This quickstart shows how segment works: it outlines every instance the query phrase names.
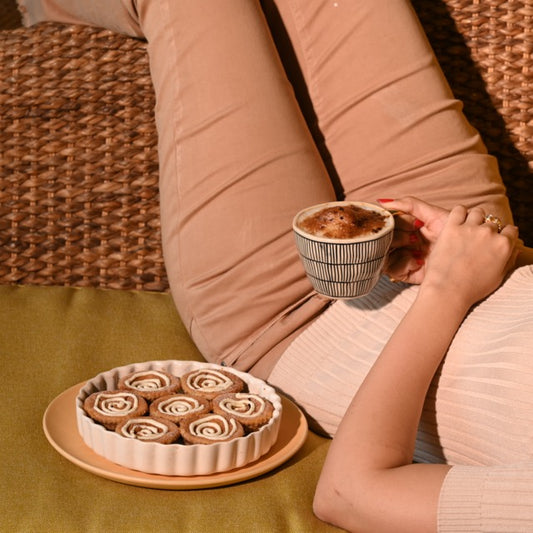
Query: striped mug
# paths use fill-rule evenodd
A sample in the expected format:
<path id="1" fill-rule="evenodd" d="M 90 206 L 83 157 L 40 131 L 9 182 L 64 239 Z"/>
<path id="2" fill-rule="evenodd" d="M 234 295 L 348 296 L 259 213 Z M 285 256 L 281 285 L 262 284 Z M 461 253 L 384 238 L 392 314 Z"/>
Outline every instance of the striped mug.
<path id="1" fill-rule="evenodd" d="M 364 296 L 372 290 L 379 280 L 392 239 L 394 227 L 394 217 L 390 212 L 376 205 L 364 202 L 338 201 L 311 206 L 297 213 L 293 220 L 293 230 L 298 251 L 306 273 L 316 292 L 331 298 L 356 298 Z M 344 222 L 342 214 L 346 208 L 351 215 L 348 219 L 351 226 L 358 226 L 352 233 L 359 233 L 354 236 L 344 236 L 338 222 Z M 328 231 L 327 224 L 332 224 L 332 231 Z M 322 223 L 316 225 L 318 218 Z M 328 217 L 333 220 L 327 222 Z"/>

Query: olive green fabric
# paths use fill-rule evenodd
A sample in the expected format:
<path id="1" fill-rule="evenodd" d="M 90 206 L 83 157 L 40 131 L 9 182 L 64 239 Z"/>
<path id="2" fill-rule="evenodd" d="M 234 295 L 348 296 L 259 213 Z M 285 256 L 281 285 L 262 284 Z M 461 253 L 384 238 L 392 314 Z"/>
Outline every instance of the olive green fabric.
<path id="1" fill-rule="evenodd" d="M 0 352 L 2 364 L 2 382 L 3 428 L 1 442 L 2 466 L 1 482 L 0 530 L 25 533 L 38 532 L 99 533 L 108 531 L 149 532 L 173 531 L 187 533 L 250 531 L 257 533 L 339 531 L 314 518 L 311 507 L 314 488 L 329 441 L 310 432 L 303 447 L 291 460 L 269 473 L 255 479 L 220 488 L 182 491 L 162 490 L 130 486 L 102 478 L 72 464 L 52 448 L 42 431 L 42 418 L 47 405 L 61 392 L 101 371 L 132 362 L 160 359 L 202 359 L 179 320 L 171 299 L 168 294 L 50 287 L 20 287 L 0 286 Z"/>

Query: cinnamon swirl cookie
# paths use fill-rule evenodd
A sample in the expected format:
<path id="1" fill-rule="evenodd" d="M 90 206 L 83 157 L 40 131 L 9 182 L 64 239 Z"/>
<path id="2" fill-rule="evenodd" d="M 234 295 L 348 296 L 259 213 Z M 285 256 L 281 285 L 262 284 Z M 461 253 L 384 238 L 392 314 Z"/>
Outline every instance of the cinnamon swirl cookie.
<path id="1" fill-rule="evenodd" d="M 180 424 L 182 436 L 186 444 L 211 444 L 219 442 L 226 442 L 245 435 L 243 427 L 238 421 L 233 418 L 218 414 L 209 413 L 190 417 L 183 420 Z"/>
<path id="2" fill-rule="evenodd" d="M 273 414 L 274 409 L 273 405 L 270 401 L 255 393 L 228 393 L 217 396 L 213 401 L 213 411 L 219 414 L 228 415 L 234 418 L 238 421 L 249 431 L 255 431 L 270 420 Z"/>
<path id="3" fill-rule="evenodd" d="M 108 429 L 114 430 L 118 424 L 130 418 L 141 416 L 148 411 L 148 403 L 142 397 L 135 393 L 122 390 L 115 390 L 111 391 L 98 391 L 88 396 L 84 401 L 83 407 L 86 413 L 95 421 L 103 425 Z"/>
<path id="4" fill-rule="evenodd" d="M 197 396 L 186 394 L 174 394 L 161 397 L 154 401 L 150 406 L 150 415 L 166 419 L 176 423 L 193 414 L 200 414 L 209 412 L 211 409 L 211 403 L 207 399 Z"/>
<path id="5" fill-rule="evenodd" d="M 115 431 L 120 435 L 127 438 L 150 442 L 156 442 L 164 444 L 170 444 L 174 442 L 179 438 L 180 432 L 178 426 L 168 420 L 147 416 L 143 416 L 129 419 L 121 423 L 116 427 Z"/>
<path id="6" fill-rule="evenodd" d="M 219 394 L 233 392 L 241 392 L 245 387 L 245 383 L 240 377 L 228 371 L 210 368 L 201 368 L 190 372 L 181 377 L 181 385 L 184 392 L 202 397 L 211 400 Z"/>
<path id="7" fill-rule="evenodd" d="M 158 370 L 146 370 L 142 371 L 137 371 L 123 377 L 119 380 L 118 389 L 132 391 L 138 394 L 147 400 L 152 401 L 164 395 L 175 393 L 180 389 L 180 381 L 178 377 L 164 371 Z"/>

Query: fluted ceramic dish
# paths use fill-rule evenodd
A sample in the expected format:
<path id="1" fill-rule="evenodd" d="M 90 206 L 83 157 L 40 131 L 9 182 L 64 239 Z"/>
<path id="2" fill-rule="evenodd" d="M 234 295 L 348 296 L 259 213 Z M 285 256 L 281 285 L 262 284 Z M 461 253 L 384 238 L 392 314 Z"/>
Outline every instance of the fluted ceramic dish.
<path id="1" fill-rule="evenodd" d="M 87 382 L 76 397 L 76 414 L 78 429 L 83 440 L 94 452 L 117 464 L 132 469 L 148 473 L 175 476 L 185 476 L 206 475 L 236 469 L 256 460 L 268 452 L 276 441 L 280 426 L 282 410 L 281 399 L 274 389 L 263 381 L 245 373 L 214 364 L 191 361 L 167 360 L 169 361 L 154 361 L 123 366 L 102 373 Z M 271 401 L 274 407 L 274 412 L 271 420 L 257 431 L 229 441 L 205 445 L 163 444 L 126 438 L 106 429 L 92 420 L 83 409 L 83 401 L 94 392 L 115 389 L 120 378 L 133 372 L 152 370 L 158 370 L 181 376 L 191 371 L 205 368 L 229 371 L 241 378 L 247 385 L 249 391 L 257 394 Z"/>

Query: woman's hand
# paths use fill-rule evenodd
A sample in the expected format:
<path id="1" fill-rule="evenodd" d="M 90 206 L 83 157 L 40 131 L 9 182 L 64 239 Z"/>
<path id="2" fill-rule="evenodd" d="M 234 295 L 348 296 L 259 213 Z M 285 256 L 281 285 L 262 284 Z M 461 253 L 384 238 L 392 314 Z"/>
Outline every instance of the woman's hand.
<path id="1" fill-rule="evenodd" d="M 395 229 L 394 236 L 384 271 L 391 279 L 419 285 L 425 277 L 426 261 L 442 230 L 449 215 L 449 211 L 422 201 L 413 197 L 404 197 L 396 200 L 379 200 L 383 207 L 394 212 L 401 212 L 395 216 Z"/>
<path id="2" fill-rule="evenodd" d="M 451 211 L 440 233 L 438 240 L 434 245 L 425 265 L 425 276 L 420 291 L 435 289 L 454 298 L 459 298 L 462 304 L 469 307 L 495 290 L 501 283 L 504 277 L 514 265 L 518 251 L 518 230 L 515 226 L 507 225 L 500 230 L 497 224 L 486 220 L 484 211 L 480 208 L 474 208 L 469 211 L 464 206 L 458 206 Z"/>

